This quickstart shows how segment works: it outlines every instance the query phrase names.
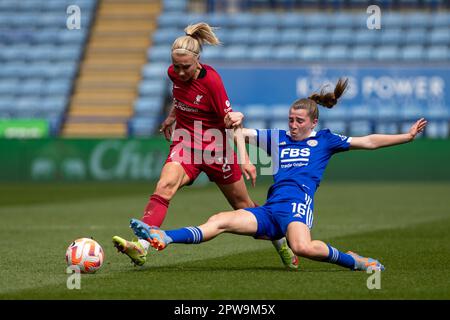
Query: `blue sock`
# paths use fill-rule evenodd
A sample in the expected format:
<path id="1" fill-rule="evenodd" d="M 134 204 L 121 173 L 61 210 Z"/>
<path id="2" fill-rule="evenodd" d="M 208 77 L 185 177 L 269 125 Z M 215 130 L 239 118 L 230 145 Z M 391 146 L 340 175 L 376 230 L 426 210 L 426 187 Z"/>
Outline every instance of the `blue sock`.
<path id="1" fill-rule="evenodd" d="M 355 267 L 355 260 L 351 255 L 343 253 L 339 251 L 335 248 L 327 244 L 327 245 L 329 249 L 329 254 L 325 261 L 344 267 L 349 268 L 353 270 Z"/>
<path id="2" fill-rule="evenodd" d="M 165 231 L 166 235 L 171 238 L 171 242 L 176 243 L 192 243 L 196 244 L 202 242 L 203 238 L 203 235 L 201 230 L 197 227 L 184 227 L 186 228 L 182 228 L 174 230 Z"/>

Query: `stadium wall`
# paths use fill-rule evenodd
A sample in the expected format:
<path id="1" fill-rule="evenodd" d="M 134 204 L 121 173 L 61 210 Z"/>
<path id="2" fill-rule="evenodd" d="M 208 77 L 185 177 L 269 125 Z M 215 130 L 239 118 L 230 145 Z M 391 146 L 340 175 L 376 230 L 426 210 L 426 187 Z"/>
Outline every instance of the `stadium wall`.
<path id="1" fill-rule="evenodd" d="M 376 108 L 382 106 L 391 106 L 396 112 L 395 117 L 401 116 L 399 109 L 417 107 L 450 109 L 450 65 L 428 65 L 423 67 L 415 65 L 387 65 L 369 66 L 350 64 L 340 65 L 312 64 L 308 66 L 276 65 L 270 66 L 264 65 L 260 66 L 256 65 L 244 66 L 218 65 L 216 68 L 221 75 L 228 93 L 233 104 L 237 106 L 254 104 L 271 105 L 281 104 L 290 105 L 298 98 L 304 98 L 317 91 L 325 84 L 335 84 L 339 77 L 349 78 L 349 89 L 343 97 L 341 104 L 348 107 L 366 105 Z"/>
<path id="2" fill-rule="evenodd" d="M 155 181 L 159 176 L 161 168 L 167 156 L 168 148 L 167 142 L 159 137 L 151 139 L 119 139 L 115 140 L 87 139 L 29 139 L 25 140 L 7 139 L 0 139 L 0 182 L 47 181 Z M 339 180 L 383 180 L 392 181 L 396 180 L 405 181 L 411 180 L 430 181 L 450 181 L 450 140 L 438 139 L 419 139 L 413 144 L 408 144 L 395 147 L 371 151 L 357 151 L 341 153 L 333 157 L 324 177 L 326 181 Z M 258 181 L 265 179 L 261 176 Z"/>

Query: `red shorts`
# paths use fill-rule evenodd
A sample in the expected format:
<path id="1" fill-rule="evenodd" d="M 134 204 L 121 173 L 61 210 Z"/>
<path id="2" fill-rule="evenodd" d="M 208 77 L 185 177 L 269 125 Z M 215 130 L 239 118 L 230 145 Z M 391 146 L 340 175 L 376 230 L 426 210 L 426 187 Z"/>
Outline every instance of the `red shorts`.
<path id="1" fill-rule="evenodd" d="M 224 150 L 223 155 L 212 156 L 206 163 L 203 155 L 203 151 L 199 150 L 194 151 L 188 148 L 188 152 L 179 145 L 181 144 L 172 144 L 170 147 L 170 151 L 165 163 L 174 162 L 180 163 L 191 180 L 191 184 L 195 180 L 202 171 L 208 176 L 209 180 L 218 184 L 230 184 L 240 180 L 242 175 L 240 167 L 237 160 L 237 155 L 234 153 L 228 157 L 233 161 L 228 161 Z"/>

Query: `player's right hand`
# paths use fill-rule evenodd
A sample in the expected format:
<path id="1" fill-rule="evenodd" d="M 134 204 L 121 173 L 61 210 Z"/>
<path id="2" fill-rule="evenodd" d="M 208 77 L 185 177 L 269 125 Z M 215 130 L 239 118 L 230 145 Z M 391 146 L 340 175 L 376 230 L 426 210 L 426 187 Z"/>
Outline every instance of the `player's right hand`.
<path id="1" fill-rule="evenodd" d="M 175 122 L 175 117 L 167 117 L 163 122 L 159 131 L 163 133 L 164 133 L 165 139 L 170 142 L 172 134 L 173 130 L 173 125 Z"/>
<path id="2" fill-rule="evenodd" d="M 224 119 L 225 127 L 229 129 L 232 128 L 236 128 L 243 124 L 242 123 L 244 118 L 244 115 L 240 112 L 231 112 L 227 113 Z"/>

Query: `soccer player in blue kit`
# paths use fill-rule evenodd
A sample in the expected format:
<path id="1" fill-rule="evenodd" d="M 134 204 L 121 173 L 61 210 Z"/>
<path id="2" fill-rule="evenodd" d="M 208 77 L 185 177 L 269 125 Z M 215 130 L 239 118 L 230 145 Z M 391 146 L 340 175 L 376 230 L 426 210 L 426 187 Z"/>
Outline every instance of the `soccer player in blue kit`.
<path id="1" fill-rule="evenodd" d="M 320 240 L 312 240 L 310 230 L 313 224 L 313 198 L 328 162 L 332 155 L 339 152 L 356 149 L 365 149 L 370 150 L 414 141 L 417 134 L 423 131 L 427 123 L 423 118 L 413 124 L 408 133 L 387 135 L 383 134 L 374 134 L 361 137 L 348 137 L 332 133 L 327 129 L 315 131 L 319 116 L 317 103 L 331 109 L 347 88 L 347 80 L 340 79 L 333 92 L 325 93 L 323 89 L 319 94 L 315 93 L 308 98 L 295 101 L 289 110 L 289 131 L 279 130 L 268 130 L 242 129 L 242 134 L 249 143 L 253 143 L 266 151 L 272 158 L 274 170 L 274 182 L 268 192 L 267 201 L 263 206 L 219 213 L 210 217 L 207 222 L 197 227 L 189 227 L 166 231 L 148 225 L 136 219 L 131 219 L 131 226 L 138 238 L 147 239 L 157 250 L 161 250 L 171 243 L 198 243 L 208 241 L 224 232 L 252 236 L 256 238 L 274 240 L 286 237 L 291 248 L 296 255 L 318 261 L 333 263 L 352 270 L 384 270 L 384 266 L 377 260 L 361 256 L 350 251 L 345 253 Z"/>

